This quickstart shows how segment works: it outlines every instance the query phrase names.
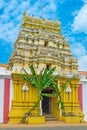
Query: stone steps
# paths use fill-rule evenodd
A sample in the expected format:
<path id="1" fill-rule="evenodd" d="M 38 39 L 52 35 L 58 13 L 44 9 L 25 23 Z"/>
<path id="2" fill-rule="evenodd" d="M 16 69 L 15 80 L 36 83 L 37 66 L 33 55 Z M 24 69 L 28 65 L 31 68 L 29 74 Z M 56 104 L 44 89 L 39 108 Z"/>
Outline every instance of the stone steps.
<path id="1" fill-rule="evenodd" d="M 57 117 L 54 116 L 50 114 L 46 114 L 45 117 L 46 121 L 58 121 Z"/>

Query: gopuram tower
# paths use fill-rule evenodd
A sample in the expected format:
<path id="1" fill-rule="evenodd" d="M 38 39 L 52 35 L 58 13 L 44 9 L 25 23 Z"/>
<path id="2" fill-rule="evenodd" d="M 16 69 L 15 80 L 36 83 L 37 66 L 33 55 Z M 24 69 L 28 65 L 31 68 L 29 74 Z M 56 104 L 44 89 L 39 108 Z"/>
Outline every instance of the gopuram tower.
<path id="1" fill-rule="evenodd" d="M 38 99 L 38 97 L 37 90 L 33 88 L 30 84 L 25 81 L 20 79 L 17 75 L 18 74 L 24 74 L 22 68 L 25 68 L 28 73 L 30 73 L 30 71 L 29 66 L 32 64 L 36 71 L 39 76 L 41 70 L 46 67 L 50 69 L 55 66 L 56 66 L 56 70 L 54 74 L 60 74 L 61 78 L 57 81 L 58 87 L 60 87 L 61 96 L 64 103 L 64 111 L 61 110 L 61 109 L 56 102 L 58 97 L 45 98 L 42 103 L 46 105 L 45 106 L 41 105 L 41 106 L 36 109 L 38 110 L 33 111 L 31 117 L 29 117 L 29 118 L 31 122 L 29 123 L 37 123 L 37 121 L 35 122 L 36 118 L 35 117 L 44 116 L 43 113 L 48 114 L 54 115 L 59 119 L 57 120 L 62 120 L 66 122 L 71 123 L 75 122 L 75 123 L 79 122 L 83 120 L 83 115 L 80 109 L 79 103 L 78 100 L 78 87 L 79 79 L 76 75 L 78 74 L 78 66 L 77 59 L 75 59 L 72 55 L 70 51 L 70 47 L 63 35 L 61 33 L 60 23 L 58 20 L 54 21 L 46 20 L 42 18 L 37 18 L 33 16 L 28 16 L 26 12 L 25 12 L 23 16 L 23 19 L 20 32 L 19 33 L 18 37 L 14 45 L 14 50 L 9 60 L 8 65 L 8 66 L 12 73 L 13 89 L 13 95 L 12 106 L 8 116 L 9 116 L 9 123 L 18 123 L 24 115 L 24 114 L 28 112 L 29 110 L 34 104 Z M 74 74 L 77 78 L 73 78 L 64 91 L 61 92 L 61 88 L 67 79 L 71 78 Z M 45 121 L 45 116 L 43 119 L 41 123 Z M 26 86 L 24 90 L 24 88 L 25 84 Z M 44 112 L 40 114 L 41 111 Z M 32 116 L 33 118 L 35 120 L 32 120 Z M 46 106 L 47 108 L 44 107 Z"/>

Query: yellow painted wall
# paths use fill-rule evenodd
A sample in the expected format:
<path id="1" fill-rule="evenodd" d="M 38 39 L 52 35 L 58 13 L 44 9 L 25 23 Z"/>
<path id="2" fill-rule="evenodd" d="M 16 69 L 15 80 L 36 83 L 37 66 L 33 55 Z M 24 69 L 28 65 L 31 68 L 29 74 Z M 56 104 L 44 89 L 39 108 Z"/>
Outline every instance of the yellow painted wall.
<path id="1" fill-rule="evenodd" d="M 78 83 L 79 79 L 74 79 L 70 81 L 70 82 L 66 84 L 66 86 L 65 90 L 62 90 L 62 88 L 64 84 L 67 80 L 67 78 L 65 77 L 63 77 L 59 79 L 60 85 L 61 98 L 64 103 L 64 110 L 61 110 L 61 109 L 57 103 L 58 97 L 52 97 L 52 107 L 51 105 L 52 109 L 52 115 L 56 116 L 59 120 L 63 120 L 63 121 L 67 122 L 71 123 L 70 122 L 69 118 L 73 116 L 73 121 L 74 119 L 75 117 L 75 121 L 78 122 L 80 121 L 80 116 L 82 116 L 82 120 L 83 120 L 83 116 L 84 116 L 80 109 L 80 106 L 78 100 Z M 20 78 L 15 74 L 12 74 L 14 90 L 14 97 L 12 103 L 12 107 L 10 111 L 8 117 L 9 115 L 9 123 L 16 123 L 20 122 L 20 121 L 25 114 L 26 113 L 34 106 L 35 102 L 39 101 L 38 100 L 38 93 L 36 88 L 32 87 L 31 86 L 28 82 L 25 81 Z M 39 116 L 40 111 L 39 106 L 31 113 L 30 117 L 31 116 Z M 29 91 L 23 93 L 22 88 L 24 84 L 25 83 L 26 83 L 29 89 Z M 69 93 L 66 92 L 66 89 L 68 85 L 71 89 L 71 92 Z"/>
<path id="2" fill-rule="evenodd" d="M 56 116 L 59 120 L 60 117 L 59 112 L 59 107 L 57 103 L 57 98 L 59 97 L 52 97 L 52 115 Z"/>
<path id="3" fill-rule="evenodd" d="M 62 91 L 63 84 L 67 81 L 67 78 L 63 77 L 64 78 L 60 78 L 60 86 L 61 98 L 64 104 L 64 109 L 60 109 L 59 104 L 58 106 L 57 101 L 58 97 L 53 97 L 52 100 L 52 114 L 56 116 L 59 120 L 62 120 L 68 123 L 76 123 L 80 122 L 80 118 L 82 118 L 83 123 L 84 122 L 83 118 L 84 116 L 80 108 L 80 106 L 78 100 L 78 87 L 79 87 L 78 83 L 79 79 L 78 78 L 76 79 L 72 79 L 68 84 L 67 82 L 65 90 Z M 71 89 L 71 92 L 69 93 L 66 92 L 66 89 L 68 85 Z M 61 114 L 62 112 L 62 116 Z M 71 116 L 71 120 L 70 118 Z"/>
<path id="4" fill-rule="evenodd" d="M 12 75 L 13 79 L 14 95 L 12 103 L 12 107 L 10 111 L 8 117 L 9 115 L 9 123 L 19 123 L 22 118 L 35 104 L 38 100 L 38 93 L 36 88 L 31 87 L 31 85 L 27 82 L 18 77 L 16 74 L 14 74 Z M 39 114 L 39 105 L 33 112 L 32 110 L 31 116 L 38 116 Z M 26 91 L 24 92 L 23 93 L 22 88 L 25 83 L 26 83 L 29 89 L 29 90 L 27 93 Z"/>

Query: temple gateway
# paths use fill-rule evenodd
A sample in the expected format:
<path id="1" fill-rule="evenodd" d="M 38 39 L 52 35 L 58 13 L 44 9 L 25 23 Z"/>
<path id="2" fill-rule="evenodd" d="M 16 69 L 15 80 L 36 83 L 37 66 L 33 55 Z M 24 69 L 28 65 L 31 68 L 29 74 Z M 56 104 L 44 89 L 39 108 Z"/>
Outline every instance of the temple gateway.
<path id="1" fill-rule="evenodd" d="M 62 111 L 61 107 L 58 106 L 57 101 L 58 97 L 44 97 L 43 101 L 40 104 L 32 113 L 29 117 L 28 119 L 29 123 L 45 123 L 46 118 L 50 115 L 56 117 L 56 119 L 67 122 L 68 123 L 76 123 L 84 121 L 83 118 L 83 114 L 80 108 L 78 97 L 79 78 L 78 77 L 78 66 L 77 59 L 74 58 L 70 50 L 70 47 L 65 38 L 61 33 L 60 23 L 58 20 L 54 21 L 47 20 L 43 18 L 37 18 L 33 16 L 28 16 L 26 12 L 24 12 L 22 24 L 16 41 L 14 45 L 14 50 L 10 58 L 8 63 L 8 67 L 11 72 L 12 81 L 13 87 L 13 98 L 11 104 L 11 108 L 8 115 L 9 119 L 8 123 L 19 123 L 20 121 L 27 112 L 33 107 L 35 103 L 38 99 L 37 89 L 32 87 L 29 83 L 23 80 L 19 77 L 18 78 L 18 74 L 24 74 L 23 70 L 21 69 L 24 68 L 30 75 L 30 70 L 29 68 L 32 64 L 37 74 L 39 75 L 41 70 L 46 67 L 50 70 L 52 67 L 56 66 L 56 70 L 54 74 L 60 74 L 61 78 L 57 80 L 57 85 L 61 88 L 67 79 L 71 78 L 74 74 L 77 78 L 73 78 L 69 84 L 67 85 L 65 90 L 61 92 L 62 102 L 63 100 L 64 106 L 64 111 Z M 51 93 L 53 92 L 49 89 L 45 90 L 46 93 Z"/>

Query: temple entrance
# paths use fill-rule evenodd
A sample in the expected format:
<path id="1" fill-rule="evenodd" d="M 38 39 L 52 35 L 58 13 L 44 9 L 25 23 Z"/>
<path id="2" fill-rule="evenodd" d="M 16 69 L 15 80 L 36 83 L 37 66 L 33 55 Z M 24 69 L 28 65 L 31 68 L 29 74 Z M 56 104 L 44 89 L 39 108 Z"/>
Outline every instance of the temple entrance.
<path id="1" fill-rule="evenodd" d="M 43 97 L 42 105 L 43 113 L 44 114 L 51 114 L 51 98 L 49 97 Z"/>
<path id="2" fill-rule="evenodd" d="M 44 96 L 43 99 L 42 104 L 42 108 L 43 114 L 51 114 L 52 108 L 52 98 L 50 97 Z M 46 90 L 42 92 L 44 93 L 46 93 L 49 94 L 47 93 L 52 94 L 52 90 L 46 89 Z"/>

